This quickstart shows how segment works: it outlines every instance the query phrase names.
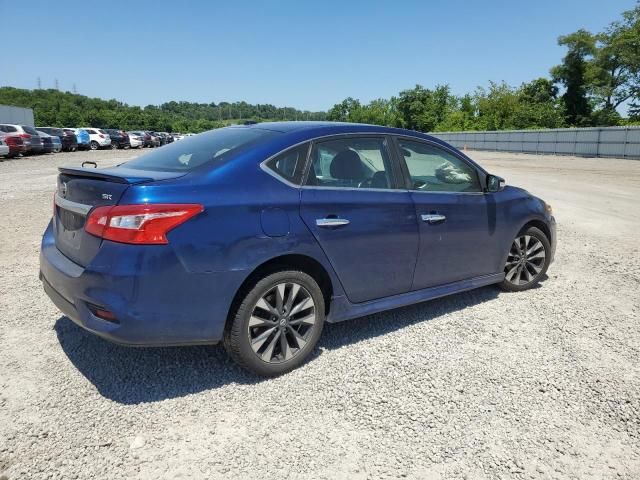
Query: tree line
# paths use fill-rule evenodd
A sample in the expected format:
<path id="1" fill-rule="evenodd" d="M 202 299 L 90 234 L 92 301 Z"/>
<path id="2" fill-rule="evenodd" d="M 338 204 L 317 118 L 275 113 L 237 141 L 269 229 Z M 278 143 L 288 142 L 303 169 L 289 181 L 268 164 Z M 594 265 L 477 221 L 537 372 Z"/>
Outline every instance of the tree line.
<path id="1" fill-rule="evenodd" d="M 244 121 L 289 120 L 323 120 L 327 117 L 325 112 L 302 111 L 291 107 L 278 107 L 268 104 L 259 104 L 255 105 L 244 102 L 197 103 L 171 101 L 160 105 L 132 106 L 114 99 L 110 100 L 89 97 L 69 92 L 63 92 L 53 89 L 39 89 L 31 90 L 8 87 L 0 87 L 0 104 L 30 108 L 34 110 L 35 123 L 39 126 L 70 127 L 88 126 L 103 128 L 116 128 L 126 130 L 143 130 L 177 132 L 192 132 L 196 133 Z"/>
<path id="2" fill-rule="evenodd" d="M 558 39 L 559 45 L 566 47 L 566 53 L 560 64 L 551 68 L 549 77 L 542 77 L 513 88 L 503 82 L 490 82 L 488 88 L 478 87 L 473 93 L 460 96 L 452 95 L 449 85 L 439 85 L 432 89 L 417 85 L 389 99 L 378 99 L 365 104 L 354 98 L 347 98 L 330 109 L 327 116 L 329 120 L 387 125 L 427 132 L 432 131 L 494 130 L 602 126 L 640 124 L 640 3 L 634 8 L 622 13 L 622 18 L 608 26 L 603 32 L 595 33 L 582 29 Z M 627 106 L 628 117 L 622 117 L 618 109 Z"/>

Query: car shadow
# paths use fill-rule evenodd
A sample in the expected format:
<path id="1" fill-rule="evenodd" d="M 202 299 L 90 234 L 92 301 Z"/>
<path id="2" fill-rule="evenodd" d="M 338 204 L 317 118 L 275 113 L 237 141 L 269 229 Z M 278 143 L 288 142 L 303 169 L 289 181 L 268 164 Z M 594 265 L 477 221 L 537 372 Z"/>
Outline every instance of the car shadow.
<path id="1" fill-rule="evenodd" d="M 256 384 L 265 380 L 238 367 L 229 358 L 221 345 L 209 346 L 136 348 L 117 345 L 102 339 L 82 329 L 63 316 L 56 321 L 54 328 L 63 351 L 72 363 L 96 388 L 102 396 L 122 404 L 134 404 L 159 401 L 218 388 L 230 384 Z M 317 358 L 325 350 L 335 349 L 364 340 L 377 337 L 417 323 L 429 321 L 437 318 L 495 298 L 499 290 L 493 286 L 478 289 L 418 304 L 335 324 L 326 324 L 321 338 L 309 361 Z"/>

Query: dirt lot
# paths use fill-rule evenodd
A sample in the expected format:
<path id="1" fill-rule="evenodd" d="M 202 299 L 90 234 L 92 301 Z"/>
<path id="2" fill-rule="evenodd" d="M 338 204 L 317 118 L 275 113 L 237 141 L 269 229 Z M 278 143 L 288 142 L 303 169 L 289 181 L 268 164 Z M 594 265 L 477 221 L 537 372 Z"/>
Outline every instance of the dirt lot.
<path id="1" fill-rule="evenodd" d="M 50 216 L 57 166 L 94 158 L 102 167 L 130 157 L 138 152 L 106 151 L 20 159 L 0 163 L 0 272 L 3 288 L 0 297 L 0 477 L 17 478 L 377 478 L 619 478 L 640 479 L 640 215 L 640 161 L 471 152 L 472 156 L 492 171 L 546 199 L 554 207 L 560 236 L 556 260 L 540 288 L 520 294 L 501 293 L 490 287 L 341 324 L 327 326 L 314 357 L 304 367 L 275 380 L 259 380 L 233 366 L 220 347 L 129 349 L 109 344 L 82 331 L 57 311 L 38 283 L 39 240 Z"/>

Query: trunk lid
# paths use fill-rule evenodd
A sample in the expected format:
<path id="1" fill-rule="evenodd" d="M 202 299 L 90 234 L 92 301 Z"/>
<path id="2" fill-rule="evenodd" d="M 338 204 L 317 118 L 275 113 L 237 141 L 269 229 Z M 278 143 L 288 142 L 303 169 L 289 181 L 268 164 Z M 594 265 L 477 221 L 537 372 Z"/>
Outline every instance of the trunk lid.
<path id="1" fill-rule="evenodd" d="M 117 204 L 126 190 L 132 185 L 169 179 L 183 176 L 185 172 L 153 172 L 114 167 L 105 169 L 77 168 L 59 168 L 58 184 L 55 196 L 53 222 L 56 245 L 59 251 L 72 261 L 84 267 L 88 265 L 98 252 L 102 243 L 102 239 L 89 234 L 84 229 L 87 216 L 94 207 Z"/>

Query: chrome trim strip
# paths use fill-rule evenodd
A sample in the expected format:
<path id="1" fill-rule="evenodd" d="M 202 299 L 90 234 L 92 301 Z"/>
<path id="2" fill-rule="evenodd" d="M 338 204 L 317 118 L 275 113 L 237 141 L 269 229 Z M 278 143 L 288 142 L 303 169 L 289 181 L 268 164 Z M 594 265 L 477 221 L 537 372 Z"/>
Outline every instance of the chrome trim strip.
<path id="1" fill-rule="evenodd" d="M 388 192 L 401 193 L 413 193 L 471 195 L 483 195 L 487 192 L 439 192 L 414 190 L 403 188 L 396 189 L 392 188 L 387 189 L 371 188 L 340 187 L 322 186 L 315 186 L 295 184 L 282 177 L 266 166 L 269 161 L 291 149 L 296 148 L 306 143 L 313 143 L 317 141 L 334 137 L 353 136 L 374 136 L 381 137 L 394 136 L 398 138 L 404 138 L 429 144 L 447 151 L 469 165 L 471 160 L 471 167 L 481 170 L 485 175 L 489 175 L 482 167 L 474 162 L 470 159 L 464 158 L 460 158 L 459 151 L 455 151 L 455 147 L 449 145 L 445 146 L 431 140 L 402 133 L 376 132 L 349 132 L 347 133 L 336 133 L 319 136 L 304 140 L 288 147 L 270 156 L 259 164 L 260 168 L 267 173 L 284 184 L 293 188 L 300 189 L 336 190 L 343 191 L 349 190 L 354 191 Z M 310 147 L 307 156 L 307 165 L 312 150 Z"/>
<path id="2" fill-rule="evenodd" d="M 369 188 L 347 187 L 320 186 L 306 186 L 298 187 L 305 190 L 325 190 L 348 191 L 359 191 L 364 192 L 368 191 L 373 192 L 378 192 L 401 193 L 407 193 L 411 191 L 404 189 L 395 189 Z"/>
<path id="3" fill-rule="evenodd" d="M 63 198 L 56 192 L 55 197 L 55 204 L 61 208 L 81 215 L 86 216 L 93 207 L 92 205 L 87 205 L 71 201 Z"/>

